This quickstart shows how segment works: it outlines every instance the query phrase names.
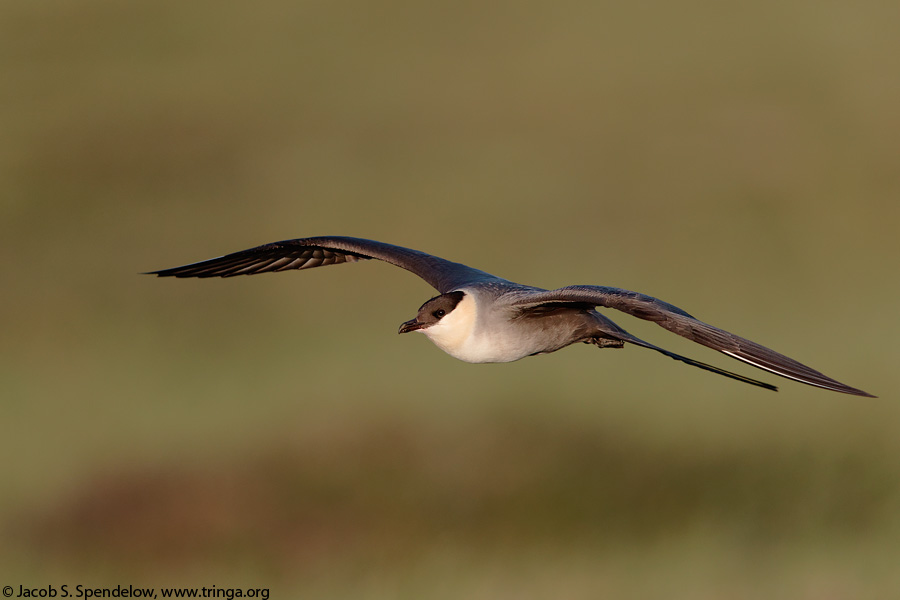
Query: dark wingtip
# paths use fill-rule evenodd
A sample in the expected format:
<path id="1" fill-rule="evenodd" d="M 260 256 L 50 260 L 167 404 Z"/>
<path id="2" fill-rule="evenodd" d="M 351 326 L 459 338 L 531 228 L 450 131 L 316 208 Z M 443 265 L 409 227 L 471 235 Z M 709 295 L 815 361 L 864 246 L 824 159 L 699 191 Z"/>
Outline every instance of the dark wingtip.
<path id="1" fill-rule="evenodd" d="M 228 275 L 222 275 L 214 274 L 210 275 L 204 274 L 194 274 L 196 273 L 187 267 L 195 266 L 193 264 L 177 267 L 154 271 L 139 273 L 142 275 L 154 275 L 158 277 L 166 277 L 187 278 L 194 277 L 198 278 L 211 277 L 224 277 Z"/>
<path id="2" fill-rule="evenodd" d="M 819 388 L 855 396 L 872 398 L 876 398 L 878 397 L 864 391 L 847 385 L 825 377 L 828 384 L 826 384 L 816 381 L 805 381 L 801 380 L 800 382 L 809 384 Z"/>
<path id="3" fill-rule="evenodd" d="M 803 383 L 831 391 L 855 396 L 871 398 L 877 398 L 877 396 L 868 393 L 862 390 L 855 388 L 836 382 L 839 385 L 824 385 L 818 382 L 804 381 L 799 381 Z"/>

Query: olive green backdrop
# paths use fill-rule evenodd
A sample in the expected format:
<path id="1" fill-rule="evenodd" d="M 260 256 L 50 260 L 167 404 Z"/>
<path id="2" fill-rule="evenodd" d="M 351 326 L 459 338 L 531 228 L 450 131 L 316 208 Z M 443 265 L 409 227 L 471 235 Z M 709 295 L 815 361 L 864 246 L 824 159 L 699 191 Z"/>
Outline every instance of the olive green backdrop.
<path id="1" fill-rule="evenodd" d="M 273 598 L 852 598 L 889 596 L 900 588 L 900 420 L 898 363 L 900 268 L 900 9 L 895 2 L 660 2 L 452 3 L 265 1 L 251 3 L 5 0 L 0 8 L 0 239 L 4 265 L 0 307 L 0 557 L 2 585 L 113 585 L 269 587 Z M 422 249 L 511 279 L 550 288 L 579 282 L 614 285 L 655 295 L 715 324 L 772 347 L 881 398 L 848 397 L 769 376 L 626 315 L 612 317 L 632 332 L 677 351 L 780 384 L 778 395 L 691 368 L 636 347 L 618 351 L 581 346 L 507 365 L 468 365 L 451 359 L 420 336 L 396 336 L 396 328 L 435 292 L 410 274 L 378 262 L 230 280 L 164 280 L 138 275 L 279 239 L 325 234 L 366 237 Z"/>

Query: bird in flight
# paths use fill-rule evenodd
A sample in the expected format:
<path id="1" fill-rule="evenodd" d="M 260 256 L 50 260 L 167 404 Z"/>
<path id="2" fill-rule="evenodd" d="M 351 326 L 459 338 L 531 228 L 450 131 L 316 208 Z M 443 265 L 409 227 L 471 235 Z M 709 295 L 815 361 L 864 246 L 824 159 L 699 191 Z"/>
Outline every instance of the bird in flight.
<path id="1" fill-rule="evenodd" d="M 626 344 L 648 348 L 678 361 L 740 381 L 775 391 L 773 385 L 688 358 L 635 337 L 598 312 L 597 307 L 615 309 L 641 319 L 651 321 L 672 332 L 758 368 L 806 384 L 843 393 L 869 397 L 874 396 L 840 382 L 771 349 L 698 320 L 680 308 L 647 295 L 614 287 L 587 285 L 576 285 L 550 290 L 515 283 L 474 268 L 416 250 L 367 239 L 339 236 L 326 236 L 279 241 L 195 263 L 148 273 L 163 277 L 225 277 L 310 268 L 374 258 L 408 270 L 435 288 L 440 294 L 421 305 L 416 316 L 400 325 L 399 333 L 422 332 L 443 351 L 460 360 L 472 363 L 501 363 L 552 352 L 580 341 L 603 348 L 621 348 Z"/>

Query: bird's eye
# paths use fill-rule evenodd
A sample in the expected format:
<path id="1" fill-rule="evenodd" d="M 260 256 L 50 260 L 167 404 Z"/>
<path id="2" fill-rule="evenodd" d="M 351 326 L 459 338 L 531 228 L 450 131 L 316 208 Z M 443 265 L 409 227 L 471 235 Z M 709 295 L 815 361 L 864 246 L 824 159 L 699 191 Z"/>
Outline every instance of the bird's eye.
<path id="1" fill-rule="evenodd" d="M 445 310 L 441 309 L 438 309 L 432 313 L 434 317 L 438 318 L 438 319 L 442 318 L 446 314 Z"/>

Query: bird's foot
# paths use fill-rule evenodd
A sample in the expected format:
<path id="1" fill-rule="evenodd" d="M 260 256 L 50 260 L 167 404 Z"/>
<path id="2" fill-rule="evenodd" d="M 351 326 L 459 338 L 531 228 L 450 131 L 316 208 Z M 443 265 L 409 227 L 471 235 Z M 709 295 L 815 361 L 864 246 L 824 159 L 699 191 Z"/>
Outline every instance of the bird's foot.
<path id="1" fill-rule="evenodd" d="M 612 338 L 598 337 L 592 337 L 583 343 L 593 344 L 601 348 L 622 348 L 624 345 L 624 341 L 619 339 Z"/>

